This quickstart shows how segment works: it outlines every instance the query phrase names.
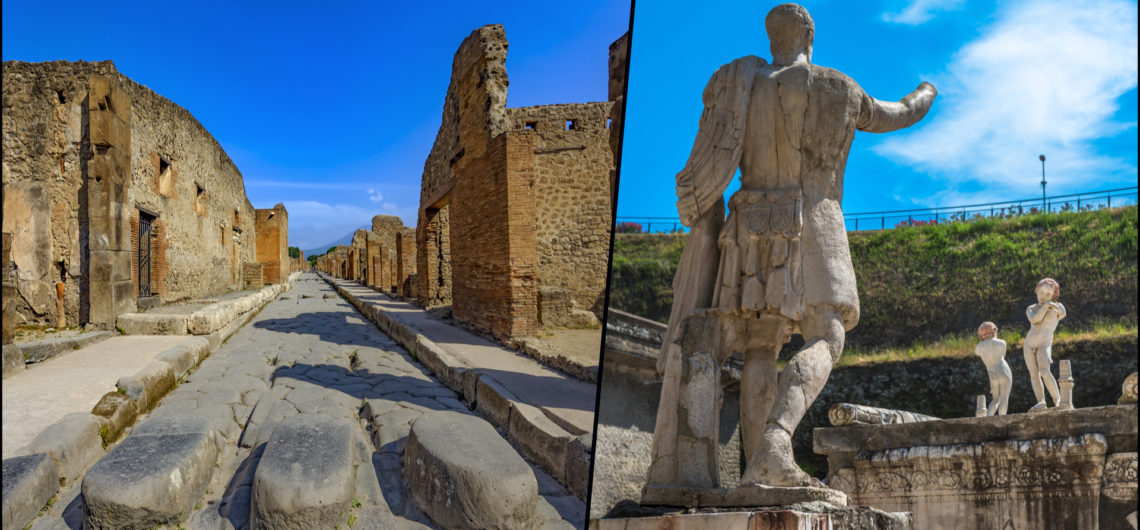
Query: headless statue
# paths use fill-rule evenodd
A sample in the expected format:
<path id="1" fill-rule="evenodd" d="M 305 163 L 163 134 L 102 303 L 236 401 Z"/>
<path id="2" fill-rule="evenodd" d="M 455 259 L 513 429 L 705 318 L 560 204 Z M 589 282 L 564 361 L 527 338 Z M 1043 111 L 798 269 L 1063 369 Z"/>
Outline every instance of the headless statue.
<path id="1" fill-rule="evenodd" d="M 986 416 L 1007 415 L 1008 401 L 1012 383 L 1012 372 L 1005 358 L 1007 347 L 1006 341 L 996 338 L 997 326 L 992 322 L 987 321 L 982 323 L 977 330 L 980 341 L 976 347 L 975 352 L 982 360 L 987 369 L 987 373 L 990 384 L 991 402 L 986 409 Z"/>
<path id="2" fill-rule="evenodd" d="M 797 467 L 792 454 L 791 435 L 822 389 L 843 348 L 845 332 L 857 325 L 859 304 L 840 203 L 846 160 L 855 131 L 886 132 L 908 127 L 924 117 L 938 92 L 925 82 L 899 102 L 882 102 L 867 95 L 854 80 L 835 70 L 811 64 L 814 24 L 806 9 L 792 3 L 774 7 L 766 19 L 773 62 L 749 55 L 724 65 L 712 77 L 702 95 L 705 107 L 689 161 L 676 178 L 680 220 L 691 229 L 674 280 L 674 303 L 657 369 L 665 375 L 655 428 L 652 461 L 642 502 L 652 503 L 647 493 L 658 488 L 714 489 L 720 486 L 717 468 L 717 437 L 720 400 L 719 366 L 734 352 L 744 356 L 740 395 L 741 425 L 746 465 L 741 484 L 787 487 L 817 487 L 821 484 Z M 779 372 L 777 354 L 792 333 L 802 334 L 805 344 Z M 729 199 L 727 219 L 722 196 L 739 167 L 742 187 Z"/>

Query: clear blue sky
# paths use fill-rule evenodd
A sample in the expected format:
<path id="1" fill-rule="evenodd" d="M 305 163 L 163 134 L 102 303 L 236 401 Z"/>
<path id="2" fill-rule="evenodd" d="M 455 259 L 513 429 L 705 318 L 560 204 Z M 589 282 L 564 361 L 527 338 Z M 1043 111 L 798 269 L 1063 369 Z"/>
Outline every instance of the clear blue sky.
<path id="1" fill-rule="evenodd" d="M 15 0 L 3 2 L 3 60 L 113 60 L 120 72 L 189 110 L 218 140 L 243 173 L 249 200 L 260 209 L 282 201 L 290 212 L 290 245 L 306 248 L 322 245 L 365 225 L 378 213 L 399 215 L 410 227 L 415 224 L 422 169 L 439 125 L 454 52 L 463 38 L 481 25 L 503 23 L 508 41 L 509 107 L 607 100 L 608 45 L 629 29 L 629 0 L 591 0 L 557 4 L 541 2 L 299 2 L 105 3 Z"/>
<path id="2" fill-rule="evenodd" d="M 1020 199 L 1040 196 L 1041 166 L 1037 155 L 1045 153 L 1049 195 L 1135 185 L 1137 177 L 1137 3 L 1125 1 L 1084 2 L 1017 0 L 1008 2 L 949 0 L 804 1 L 816 25 L 813 63 L 838 69 L 854 78 L 871 95 L 882 100 L 899 100 L 924 80 L 936 84 L 940 94 L 927 118 L 911 129 L 885 134 L 856 134 L 845 177 L 844 212 L 858 212 Z M 676 216 L 674 178 L 688 157 L 702 108 L 701 93 L 709 77 L 720 65 L 750 53 L 771 60 L 763 18 L 777 2 L 637 2 L 618 208 L 618 216 Z"/>

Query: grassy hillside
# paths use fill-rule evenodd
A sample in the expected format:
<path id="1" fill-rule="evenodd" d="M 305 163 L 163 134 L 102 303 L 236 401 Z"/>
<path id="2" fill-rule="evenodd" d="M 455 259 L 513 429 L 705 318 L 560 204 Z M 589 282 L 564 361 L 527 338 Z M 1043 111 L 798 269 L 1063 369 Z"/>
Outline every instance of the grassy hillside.
<path id="1" fill-rule="evenodd" d="M 1079 213 L 1059 213 L 848 233 L 863 315 L 857 328 L 847 335 L 853 351 L 869 354 L 883 348 L 921 347 L 950 338 L 972 335 L 981 321 L 992 320 L 1002 328 L 1002 337 L 1016 342 L 1029 328 L 1024 309 L 1036 300 L 1032 290 L 1042 277 L 1054 277 L 1062 286 L 1060 300 L 1068 309 L 1068 318 L 1061 324 L 1063 330 L 1095 330 L 1122 325 L 1135 331 L 1137 316 L 1137 210 L 1136 206 Z M 614 307 L 663 322 L 667 320 L 672 301 L 671 281 L 684 243 L 684 234 L 617 234 L 615 239 L 610 301 Z"/>

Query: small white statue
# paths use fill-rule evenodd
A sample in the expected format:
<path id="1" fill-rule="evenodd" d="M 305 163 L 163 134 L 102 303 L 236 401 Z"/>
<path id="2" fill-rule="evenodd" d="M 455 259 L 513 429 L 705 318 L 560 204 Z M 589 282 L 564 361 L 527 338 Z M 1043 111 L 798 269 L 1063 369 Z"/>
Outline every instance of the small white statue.
<path id="1" fill-rule="evenodd" d="M 1030 377 L 1032 388 L 1037 402 L 1029 411 L 1036 412 L 1047 409 L 1044 392 L 1047 388 L 1055 406 L 1059 399 L 1058 385 L 1051 372 L 1051 347 L 1054 333 L 1060 320 L 1066 317 L 1067 313 L 1063 305 L 1056 301 L 1060 293 L 1060 286 L 1054 279 L 1046 278 L 1038 282 L 1035 291 L 1039 303 L 1027 307 L 1027 316 L 1031 325 L 1024 342 L 1024 357 Z"/>
<path id="2" fill-rule="evenodd" d="M 980 341 L 976 347 L 975 352 L 982 360 L 986 367 L 989 380 L 992 400 L 985 410 L 985 416 L 1007 415 L 1008 401 L 1012 383 L 1012 372 L 1005 358 L 1008 343 L 996 337 L 998 327 L 993 322 L 985 321 L 978 327 L 978 334 Z"/>

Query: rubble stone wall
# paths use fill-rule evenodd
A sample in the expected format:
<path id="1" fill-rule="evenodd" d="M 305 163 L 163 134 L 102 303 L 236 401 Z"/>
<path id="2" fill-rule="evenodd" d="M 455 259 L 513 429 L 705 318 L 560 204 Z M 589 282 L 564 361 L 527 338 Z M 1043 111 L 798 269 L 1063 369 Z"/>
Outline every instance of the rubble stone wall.
<path id="1" fill-rule="evenodd" d="M 130 237 L 130 222 L 142 211 L 155 216 L 163 235 L 154 246 L 165 251 L 165 273 L 152 271 L 154 292 L 166 302 L 208 296 L 240 288 L 242 262 L 254 262 L 254 211 L 245 194 L 241 174 L 217 142 L 187 110 L 118 73 L 111 62 L 5 62 L 3 66 L 3 162 L 4 230 L 13 233 L 13 260 L 19 269 L 17 312 L 24 322 L 55 323 L 55 283 L 63 280 L 65 316 L 71 326 L 91 319 L 91 287 L 98 301 L 110 296 L 114 306 L 95 309 L 109 323 L 120 312 L 134 310 L 132 260 L 138 241 L 115 241 L 117 247 L 97 248 L 96 263 L 87 263 L 91 216 L 100 221 L 95 234 L 110 233 L 123 240 Z M 92 78 L 107 78 L 109 88 L 95 102 L 89 99 Z M 116 172 L 120 161 L 124 168 L 120 191 L 114 179 L 106 189 L 100 171 Z M 108 273 L 93 286 L 86 285 L 91 264 Z M 120 93 L 130 112 L 115 112 L 111 95 Z M 113 160 L 106 157 L 116 149 L 124 151 Z M 90 212 L 92 197 L 101 211 Z"/>

